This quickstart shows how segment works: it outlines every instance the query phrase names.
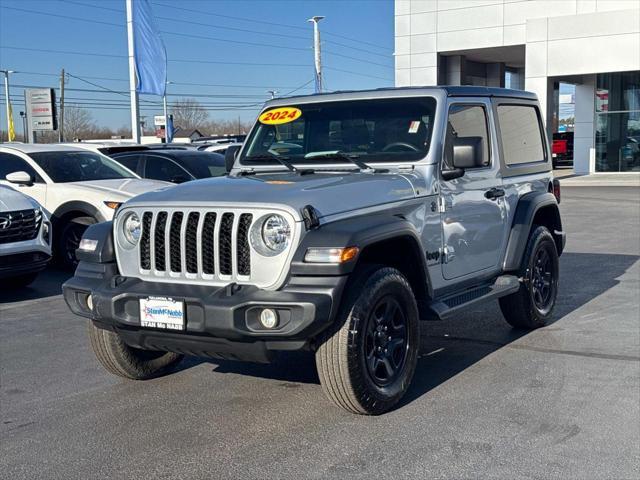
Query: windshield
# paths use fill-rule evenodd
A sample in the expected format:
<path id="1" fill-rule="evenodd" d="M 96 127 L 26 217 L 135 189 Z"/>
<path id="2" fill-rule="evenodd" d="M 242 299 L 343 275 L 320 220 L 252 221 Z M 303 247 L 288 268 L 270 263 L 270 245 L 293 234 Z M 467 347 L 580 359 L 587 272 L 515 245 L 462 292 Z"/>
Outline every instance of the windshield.
<path id="1" fill-rule="evenodd" d="M 100 180 L 113 179 L 136 178 L 131 172 L 106 156 L 91 152 L 69 151 L 54 151 L 50 152 L 45 152 L 29 153 L 30 157 L 40 166 L 55 183 L 61 183 Z"/>
<path id="2" fill-rule="evenodd" d="M 180 162 L 198 179 L 225 175 L 226 171 L 224 159 L 224 156 L 216 153 L 206 152 L 188 152 L 194 155 L 182 155 L 178 157 Z"/>
<path id="3" fill-rule="evenodd" d="M 423 98 L 350 101 L 296 105 L 294 100 L 291 106 L 272 108 L 262 113 L 247 141 L 247 146 L 240 160 L 244 165 L 277 164 L 270 157 L 278 156 L 287 157 L 291 163 L 302 164 L 334 163 L 348 160 L 339 158 L 342 154 L 359 158 L 364 162 L 391 162 L 414 161 L 425 157 L 428 151 L 436 108 L 435 98 Z"/>

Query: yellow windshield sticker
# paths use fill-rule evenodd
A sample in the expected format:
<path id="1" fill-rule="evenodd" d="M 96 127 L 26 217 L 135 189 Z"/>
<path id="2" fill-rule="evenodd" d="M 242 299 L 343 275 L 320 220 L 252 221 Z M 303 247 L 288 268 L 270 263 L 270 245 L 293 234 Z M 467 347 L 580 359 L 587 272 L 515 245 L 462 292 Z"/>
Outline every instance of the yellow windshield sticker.
<path id="1" fill-rule="evenodd" d="M 259 116 L 259 122 L 268 125 L 277 125 L 291 122 L 299 118 L 302 114 L 300 109 L 293 107 L 279 107 L 265 112 Z"/>

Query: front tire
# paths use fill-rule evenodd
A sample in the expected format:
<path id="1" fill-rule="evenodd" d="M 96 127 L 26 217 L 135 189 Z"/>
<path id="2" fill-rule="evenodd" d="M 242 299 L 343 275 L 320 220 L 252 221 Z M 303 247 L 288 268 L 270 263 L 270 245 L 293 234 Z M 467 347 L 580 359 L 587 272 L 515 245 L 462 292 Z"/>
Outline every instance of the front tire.
<path id="1" fill-rule="evenodd" d="M 394 268 L 382 267 L 368 267 L 357 273 L 348 290 L 334 327 L 324 337 L 316 353 L 316 363 L 320 380 L 325 393 L 332 402 L 346 410 L 358 414 L 376 415 L 388 411 L 401 399 L 408 389 L 416 367 L 419 345 L 419 319 L 417 306 L 412 289 L 403 274 Z"/>
<path id="2" fill-rule="evenodd" d="M 63 226 L 57 242 L 57 250 L 58 258 L 63 268 L 74 271 L 78 264 L 76 256 L 76 250 L 79 246 L 82 237 L 88 226 L 98 222 L 92 217 L 80 217 L 71 219 Z"/>
<path id="3" fill-rule="evenodd" d="M 556 245 L 552 235 L 546 227 L 538 226 L 530 234 L 519 274 L 523 281 L 518 291 L 514 293 L 499 299 L 500 307 L 504 317 L 509 324 L 516 328 L 533 329 L 543 327 L 550 318 L 554 308 L 558 290 L 559 263 Z"/>
<path id="4" fill-rule="evenodd" d="M 117 333 L 96 327 L 93 322 L 89 322 L 88 333 L 95 356 L 104 368 L 111 373 L 124 378 L 136 380 L 144 380 L 164 375 L 168 372 L 182 359 L 182 355 L 168 352 L 145 350 L 134 348 L 125 344 Z"/>

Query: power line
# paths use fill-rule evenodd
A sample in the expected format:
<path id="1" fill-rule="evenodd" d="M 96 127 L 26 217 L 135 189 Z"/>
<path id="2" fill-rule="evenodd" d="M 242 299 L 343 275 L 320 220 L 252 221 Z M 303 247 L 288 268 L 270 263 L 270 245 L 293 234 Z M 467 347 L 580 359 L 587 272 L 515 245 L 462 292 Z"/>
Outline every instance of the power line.
<path id="1" fill-rule="evenodd" d="M 25 9 L 14 7 L 0 6 L 0 9 L 10 10 L 23 12 L 25 13 L 41 15 L 49 17 L 54 17 L 73 20 L 77 21 L 81 21 L 119 27 L 124 29 L 125 25 L 93 19 L 86 19 L 86 18 L 70 16 L 34 10 Z"/>
<path id="2" fill-rule="evenodd" d="M 297 25 L 285 24 L 241 17 L 207 12 L 181 7 L 177 7 L 174 5 L 165 4 L 157 2 L 151 2 L 152 4 L 174 10 L 180 10 L 191 13 L 195 13 L 201 16 L 206 16 L 224 18 L 236 20 L 263 25 L 268 25 L 282 27 L 304 31 L 308 31 L 308 27 L 304 27 Z M 357 43 L 366 44 L 381 49 L 389 50 L 389 48 L 387 47 L 346 36 L 329 32 L 325 34 Z"/>

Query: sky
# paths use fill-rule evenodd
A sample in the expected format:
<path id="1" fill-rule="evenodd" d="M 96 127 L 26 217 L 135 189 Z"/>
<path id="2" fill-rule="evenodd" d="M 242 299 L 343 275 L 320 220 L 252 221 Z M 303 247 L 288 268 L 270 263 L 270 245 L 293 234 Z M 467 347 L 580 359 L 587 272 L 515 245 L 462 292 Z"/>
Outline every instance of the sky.
<path id="1" fill-rule="evenodd" d="M 210 118 L 253 120 L 262 102 L 269 97 L 268 90 L 276 90 L 281 94 L 313 92 L 313 29 L 307 19 L 315 15 L 325 16 L 321 23 L 324 86 L 326 90 L 360 89 L 393 86 L 393 0 L 151 0 L 153 11 L 167 50 L 168 62 L 169 102 L 184 98 L 195 98 L 209 109 Z M 117 128 L 129 124 L 127 43 L 125 17 L 125 0 L 0 0 L 0 69 L 14 70 L 10 82 L 16 132 L 23 131 L 19 111 L 24 110 L 23 93 L 25 87 L 58 87 L 61 68 L 69 74 L 65 88 L 66 104 L 89 108 L 97 125 Z M 144 95 L 141 99 L 142 113 L 149 122 L 153 115 L 162 114 L 162 98 Z M 3 107 L 0 114 L 0 128 L 6 128 L 6 115 Z M 4 105 L 3 90 L 0 97 Z"/>

